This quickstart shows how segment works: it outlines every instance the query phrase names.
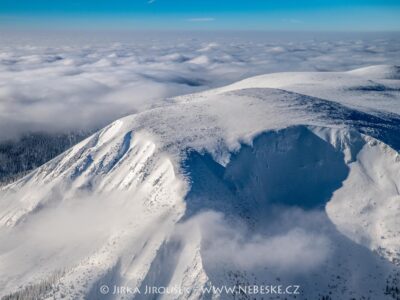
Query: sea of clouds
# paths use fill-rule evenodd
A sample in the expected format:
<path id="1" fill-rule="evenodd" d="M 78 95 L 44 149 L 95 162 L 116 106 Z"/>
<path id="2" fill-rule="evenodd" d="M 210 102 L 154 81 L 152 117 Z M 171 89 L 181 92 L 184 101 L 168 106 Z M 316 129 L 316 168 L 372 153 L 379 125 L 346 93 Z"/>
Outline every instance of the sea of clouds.
<path id="1" fill-rule="evenodd" d="M 400 55 L 400 35 L 394 33 L 356 34 L 267 33 L 235 32 L 208 33 L 116 32 L 10 32 L 0 32 L 0 140 L 14 138 L 29 132 L 43 132 L 93 131 L 122 116 L 138 112 L 167 103 L 166 98 L 225 85 L 244 78 L 260 74 L 283 71 L 317 71 L 348 70 L 369 65 L 384 64 L 396 64 Z"/>

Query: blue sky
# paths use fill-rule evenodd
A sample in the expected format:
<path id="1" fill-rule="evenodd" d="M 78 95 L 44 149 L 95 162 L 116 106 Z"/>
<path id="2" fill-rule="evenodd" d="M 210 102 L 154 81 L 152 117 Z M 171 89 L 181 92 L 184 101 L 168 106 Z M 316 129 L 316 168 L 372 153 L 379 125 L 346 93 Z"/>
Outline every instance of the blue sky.
<path id="1" fill-rule="evenodd" d="M 371 30 L 375 31 L 384 30 L 400 30 L 400 0 L 275 0 L 0 0 L 0 28 L 73 28 L 148 29 L 220 29 L 293 30 L 331 30 L 348 31 Z"/>

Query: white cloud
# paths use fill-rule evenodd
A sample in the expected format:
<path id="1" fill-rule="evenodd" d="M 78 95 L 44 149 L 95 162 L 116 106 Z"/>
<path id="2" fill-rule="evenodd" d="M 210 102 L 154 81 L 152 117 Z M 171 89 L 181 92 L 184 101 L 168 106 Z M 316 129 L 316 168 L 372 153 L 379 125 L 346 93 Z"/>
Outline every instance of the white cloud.
<path id="1" fill-rule="evenodd" d="M 0 140 L 17 136 L 28 131 L 42 131 L 57 132 L 69 130 L 89 130 L 97 128 L 122 116 L 141 111 L 155 105 L 162 105 L 166 97 L 203 90 L 227 84 L 253 75 L 281 71 L 346 70 L 368 65 L 390 63 L 395 62 L 399 54 L 399 40 L 380 36 L 368 36 L 364 39 L 337 36 L 321 37 L 296 35 L 280 36 L 247 33 L 198 35 L 189 32 L 180 34 L 153 34 L 139 35 L 118 33 L 81 35 L 64 33 L 63 36 L 39 33 L 27 35 L 23 38 L 14 34 L 4 33 L 0 53 Z M 213 18 L 198 18 L 191 21 L 210 22 Z"/>
<path id="2" fill-rule="evenodd" d="M 181 240 L 190 237 L 197 232 L 201 232 L 202 242 L 202 259 L 206 265 L 217 267 L 221 265 L 228 265 L 241 270 L 252 270 L 266 267 L 281 272 L 308 272 L 312 269 L 318 268 L 331 254 L 331 242 L 321 229 L 319 232 L 307 223 L 313 222 L 318 223 L 323 227 L 323 219 L 320 212 L 301 212 L 285 208 L 286 212 L 274 214 L 275 220 L 264 225 L 267 230 L 259 230 L 251 229 L 244 223 L 239 222 L 237 217 L 234 221 L 223 218 L 222 214 L 211 211 L 202 213 L 190 219 L 178 227 L 178 235 Z M 292 217 L 292 222 L 287 222 L 288 213 Z M 284 219 L 285 223 L 281 224 Z"/>

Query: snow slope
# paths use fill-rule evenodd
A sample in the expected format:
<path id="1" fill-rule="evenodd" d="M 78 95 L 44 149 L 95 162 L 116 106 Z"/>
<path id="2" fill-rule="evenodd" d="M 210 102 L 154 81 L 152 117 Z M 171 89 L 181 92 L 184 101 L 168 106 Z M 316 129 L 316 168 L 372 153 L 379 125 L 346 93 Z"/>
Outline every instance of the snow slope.
<path id="1" fill-rule="evenodd" d="M 276 88 L 334 101 L 366 111 L 372 111 L 376 110 L 400 114 L 400 109 L 398 102 L 400 91 L 399 81 L 400 77 L 400 66 L 378 65 L 354 70 L 347 72 L 311 72 L 305 73 L 297 72 L 277 73 L 258 76 L 247 79 L 219 89 L 219 92 L 223 92 L 245 88 L 250 86 L 254 88 Z"/>
<path id="2" fill-rule="evenodd" d="M 17 182 L 0 189 L 0 295 L 14 297 L 36 294 L 38 299 L 131 299 L 188 299 L 233 298 L 231 294 L 203 294 L 200 288 L 227 285 L 300 285 L 300 299 L 321 299 L 328 296 L 334 299 L 391 299 L 399 280 L 400 238 L 399 198 L 400 182 L 400 124 L 399 67 L 378 66 L 344 73 L 283 73 L 254 77 L 220 89 L 169 99 L 165 105 L 117 120 Z M 99 288 L 104 284 L 143 289 L 148 286 L 189 288 L 190 293 L 153 295 L 119 293 L 102 295 Z M 286 295 L 274 294 L 263 298 L 285 299 Z M 365 88 L 378 84 L 385 88 Z M 244 299 L 250 295 L 235 295 Z"/>

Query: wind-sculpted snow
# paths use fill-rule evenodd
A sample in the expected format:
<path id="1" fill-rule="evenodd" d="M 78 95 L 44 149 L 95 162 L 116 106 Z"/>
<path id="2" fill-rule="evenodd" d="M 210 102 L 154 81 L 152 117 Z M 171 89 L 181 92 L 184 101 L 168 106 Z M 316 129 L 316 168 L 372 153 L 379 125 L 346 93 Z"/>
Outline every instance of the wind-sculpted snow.
<path id="1" fill-rule="evenodd" d="M 390 80 L 393 86 L 399 85 L 395 67 L 386 66 L 344 73 L 278 74 L 252 78 L 227 87 L 169 99 L 167 103 L 117 120 L 18 181 L 0 189 L 0 275 L 1 295 L 19 296 L 51 282 L 52 289 L 46 288 L 38 298 L 99 299 L 103 285 L 136 288 L 144 292 L 147 286 L 188 288 L 191 293 L 163 295 L 167 299 L 232 299 L 232 294 L 204 294 L 200 288 L 212 286 L 257 285 L 300 285 L 299 299 L 352 299 L 390 299 L 399 279 L 400 235 L 399 201 L 400 172 L 399 147 L 398 96 L 394 90 L 377 98 L 382 103 L 391 103 L 394 109 L 379 109 L 368 102 L 363 106 L 351 102 L 352 97 L 368 97 L 369 90 L 347 88 L 374 80 Z M 148 299 L 148 294 L 107 294 L 110 299 Z M 290 88 L 271 87 L 271 76 L 286 81 Z M 324 81 L 330 84 L 332 99 L 323 97 Z M 306 79 L 303 87 L 299 81 L 299 77 Z M 274 295 L 283 300 L 285 295 Z M 298 82 L 289 86 L 290 80 Z"/>
<path id="2" fill-rule="evenodd" d="M 63 133 L 78 130 L 88 131 L 101 128 L 115 119 L 165 103 L 164 98 L 221 86 L 255 75 L 281 71 L 342 71 L 375 64 L 394 64 L 399 56 L 399 37 L 395 34 L 350 35 L 284 34 L 277 36 L 271 33 L 223 33 L 219 34 L 183 33 L 179 34 L 153 33 L 118 33 L 100 34 L 95 32 L 58 34 L 49 32 L 44 34 L 34 33 L 2 32 L 0 50 L 0 134 L 0 140 L 12 138 L 31 132 Z M 371 99 L 375 99 L 378 94 L 390 93 L 399 88 L 386 85 L 378 85 L 377 91 L 370 91 Z M 357 89 L 370 89 L 377 84 L 365 82 L 362 86 L 352 86 Z M 300 82 L 305 82 L 303 77 Z"/>

